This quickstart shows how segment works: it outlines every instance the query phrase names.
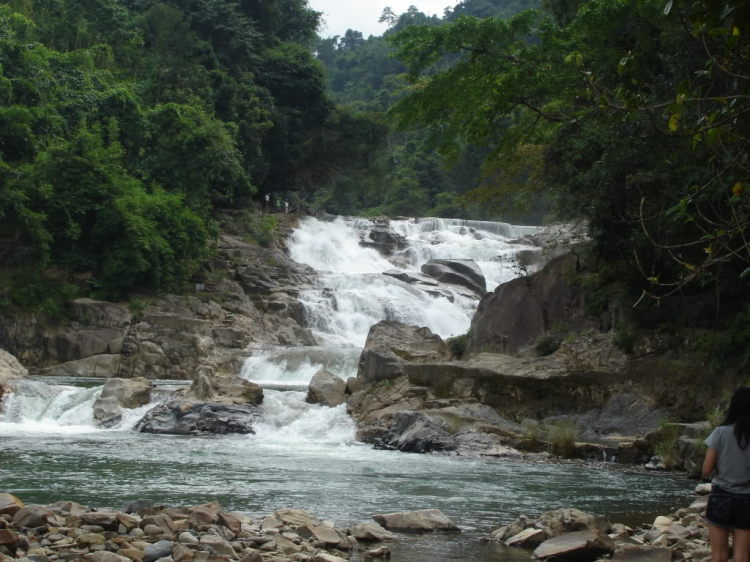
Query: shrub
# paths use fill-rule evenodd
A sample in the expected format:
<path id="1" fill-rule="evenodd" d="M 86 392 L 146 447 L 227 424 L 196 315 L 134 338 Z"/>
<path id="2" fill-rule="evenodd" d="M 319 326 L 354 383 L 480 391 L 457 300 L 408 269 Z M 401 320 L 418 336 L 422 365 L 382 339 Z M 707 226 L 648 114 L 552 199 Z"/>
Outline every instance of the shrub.
<path id="1" fill-rule="evenodd" d="M 635 328 L 632 324 L 626 323 L 619 323 L 615 328 L 613 340 L 612 339 L 614 345 L 626 353 L 632 353 L 636 338 L 637 333 Z"/>
<path id="2" fill-rule="evenodd" d="M 456 359 L 461 359 L 466 350 L 471 333 L 472 332 L 462 335 L 446 339 L 446 344 L 448 348 Z"/>
<path id="3" fill-rule="evenodd" d="M 545 333 L 538 336 L 534 344 L 534 349 L 538 356 L 542 357 L 550 355 L 558 350 L 562 344 L 563 338 L 560 334 Z"/>
<path id="4" fill-rule="evenodd" d="M 569 420 L 562 420 L 547 427 L 547 438 L 551 445 L 554 453 L 564 457 L 570 458 L 575 455 L 575 443 L 579 436 L 573 421 Z"/>
<path id="5" fill-rule="evenodd" d="M 521 423 L 524 445 L 528 448 L 533 450 L 538 448 L 540 443 L 540 438 L 542 431 L 542 427 L 539 421 L 531 418 L 524 418 Z"/>
<path id="6" fill-rule="evenodd" d="M 668 420 L 661 420 L 658 434 L 658 438 L 654 445 L 653 449 L 654 455 L 661 459 L 667 469 L 671 470 L 677 466 L 680 460 L 679 441 L 681 433 L 680 427 L 675 423 L 673 423 Z"/>

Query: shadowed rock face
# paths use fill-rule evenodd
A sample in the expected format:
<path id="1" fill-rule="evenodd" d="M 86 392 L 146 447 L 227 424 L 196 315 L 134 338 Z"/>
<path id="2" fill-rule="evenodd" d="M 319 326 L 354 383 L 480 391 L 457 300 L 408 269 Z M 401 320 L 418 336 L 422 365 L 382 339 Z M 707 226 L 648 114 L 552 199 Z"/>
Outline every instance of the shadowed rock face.
<path id="1" fill-rule="evenodd" d="M 520 349 L 531 344 L 541 335 L 563 324 L 572 332 L 580 332 L 584 330 L 608 331 L 615 322 L 608 312 L 596 316 L 587 311 L 585 294 L 577 279 L 579 265 L 575 256 L 567 255 L 551 260 L 543 270 L 529 277 L 522 277 L 500 285 L 482 298 L 471 325 L 471 337 L 468 342 L 467 353 L 470 357 L 485 352 L 516 355 Z"/>

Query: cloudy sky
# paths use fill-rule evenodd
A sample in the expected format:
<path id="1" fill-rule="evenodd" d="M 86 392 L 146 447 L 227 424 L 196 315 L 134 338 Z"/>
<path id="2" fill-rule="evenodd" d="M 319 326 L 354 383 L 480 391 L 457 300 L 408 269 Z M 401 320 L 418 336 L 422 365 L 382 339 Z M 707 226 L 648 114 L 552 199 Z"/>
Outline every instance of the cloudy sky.
<path id="1" fill-rule="evenodd" d="M 415 5 L 421 11 L 430 15 L 435 14 L 442 15 L 445 7 L 454 5 L 455 1 L 449 0 L 308 0 L 312 8 L 323 13 L 324 27 L 320 32 L 322 36 L 343 35 L 348 28 L 361 31 L 366 38 L 371 34 L 380 35 L 388 28 L 383 24 L 379 24 L 378 20 L 385 7 L 391 7 L 396 14 L 400 14 L 406 11 L 410 5 Z"/>

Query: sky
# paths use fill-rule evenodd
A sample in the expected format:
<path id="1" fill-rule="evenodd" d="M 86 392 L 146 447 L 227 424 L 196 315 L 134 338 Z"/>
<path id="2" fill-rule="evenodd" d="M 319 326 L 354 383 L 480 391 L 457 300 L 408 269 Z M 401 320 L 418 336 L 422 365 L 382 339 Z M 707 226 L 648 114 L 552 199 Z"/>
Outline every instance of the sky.
<path id="1" fill-rule="evenodd" d="M 456 0 L 308 0 L 310 6 L 315 10 L 323 13 L 324 25 L 320 32 L 320 36 L 327 37 L 337 35 L 343 35 L 349 28 L 362 32 L 365 38 L 371 35 L 381 35 L 388 27 L 384 24 L 379 24 L 378 20 L 384 8 L 389 7 L 398 15 L 407 11 L 410 5 L 414 5 L 421 11 L 429 15 L 436 14 L 442 16 L 445 7 L 454 5 Z"/>

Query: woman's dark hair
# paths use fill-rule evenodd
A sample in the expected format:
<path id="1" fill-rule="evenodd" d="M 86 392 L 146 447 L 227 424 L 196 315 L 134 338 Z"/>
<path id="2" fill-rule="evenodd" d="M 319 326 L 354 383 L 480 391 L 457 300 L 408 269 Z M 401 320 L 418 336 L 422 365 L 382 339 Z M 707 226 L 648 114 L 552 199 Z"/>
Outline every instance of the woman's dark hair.
<path id="1" fill-rule="evenodd" d="M 750 387 L 745 386 L 736 390 L 731 399 L 726 419 L 722 425 L 734 425 L 734 433 L 737 439 L 739 447 L 744 450 L 750 442 Z"/>

